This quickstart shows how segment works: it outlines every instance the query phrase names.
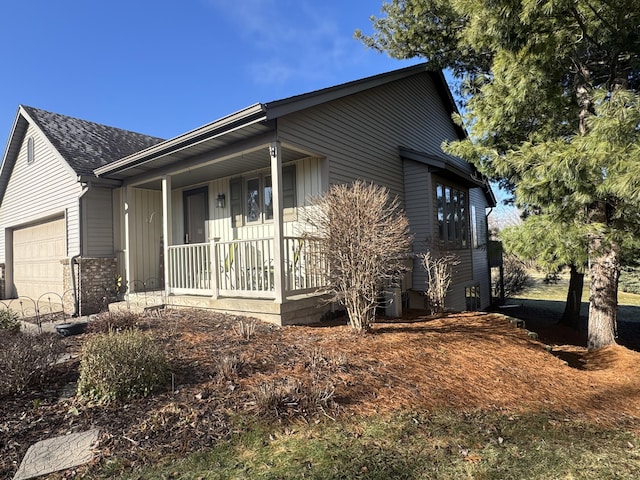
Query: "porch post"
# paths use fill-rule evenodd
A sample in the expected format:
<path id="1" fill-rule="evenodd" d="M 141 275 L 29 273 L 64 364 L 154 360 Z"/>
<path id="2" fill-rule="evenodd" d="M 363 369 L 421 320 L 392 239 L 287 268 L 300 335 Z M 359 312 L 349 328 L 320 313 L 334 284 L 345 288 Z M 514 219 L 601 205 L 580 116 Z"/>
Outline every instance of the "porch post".
<path id="1" fill-rule="evenodd" d="M 210 239 L 210 255 L 211 261 L 210 278 L 212 290 L 213 290 L 212 297 L 213 301 L 218 299 L 218 265 L 217 247 L 217 243 L 215 239 Z"/>
<path id="2" fill-rule="evenodd" d="M 162 194 L 163 216 L 163 249 L 164 283 L 165 295 L 169 295 L 171 286 L 170 283 L 170 271 L 169 246 L 172 240 L 172 219 L 171 196 L 171 176 L 166 175 L 162 177 Z"/>
<path id="3" fill-rule="evenodd" d="M 124 232 L 125 236 L 124 243 L 125 241 L 124 250 L 124 263 L 125 277 L 127 288 L 127 293 L 131 293 L 133 285 L 132 281 L 133 281 L 131 269 L 131 226 L 130 224 L 133 219 L 133 197 L 132 188 L 127 185 L 124 189 Z"/>
<path id="4" fill-rule="evenodd" d="M 279 141 L 274 141 L 269 147 L 271 162 L 272 190 L 273 207 L 274 237 L 274 264 L 275 268 L 274 275 L 275 303 L 284 303 L 285 277 L 284 255 L 283 214 L 283 203 L 282 198 L 283 194 L 282 179 L 282 167 L 281 146 Z"/>

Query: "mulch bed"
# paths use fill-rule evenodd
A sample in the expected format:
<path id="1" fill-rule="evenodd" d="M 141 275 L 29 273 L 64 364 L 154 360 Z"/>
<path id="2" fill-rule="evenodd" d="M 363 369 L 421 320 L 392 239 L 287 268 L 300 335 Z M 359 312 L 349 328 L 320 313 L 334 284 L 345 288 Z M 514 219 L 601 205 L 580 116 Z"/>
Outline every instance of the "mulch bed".
<path id="1" fill-rule="evenodd" d="M 591 354 L 576 345 L 548 345 L 530 338 L 525 330 L 517 328 L 504 315 L 464 313 L 437 318 L 409 315 L 405 320 L 377 324 L 371 334 L 356 335 L 340 320 L 329 326 L 279 327 L 259 322 L 248 340 L 240 335 L 239 322 L 249 326 L 249 319 L 200 311 L 170 311 L 152 313 L 137 320 L 138 326 L 151 332 L 162 344 L 174 367 L 173 383 L 165 391 L 143 399 L 107 405 L 90 404 L 74 398 L 59 398 L 65 387 L 77 379 L 82 343 L 94 332 L 62 339 L 73 359 L 55 367 L 46 384 L 19 395 L 3 398 L 0 422 L 0 478 L 11 478 L 30 444 L 54 436 L 98 427 L 102 430 L 96 463 L 117 456 L 133 466 L 156 461 L 169 455 L 181 456 L 232 436 L 237 414 L 285 419 L 328 419 L 340 416 L 383 414 L 401 410 L 426 411 L 448 408 L 464 411 L 491 410 L 512 414 L 545 412 L 567 418 L 581 418 L 602 423 L 636 422 L 640 415 L 639 353 L 616 345 Z M 331 401 L 305 403 L 295 401 L 267 409 L 260 400 L 260 392 L 287 386 L 307 397 L 332 391 Z M 237 373 L 225 376 L 221 374 L 221 358 L 237 359 Z M 63 474 L 53 474 L 49 478 L 60 478 Z"/>

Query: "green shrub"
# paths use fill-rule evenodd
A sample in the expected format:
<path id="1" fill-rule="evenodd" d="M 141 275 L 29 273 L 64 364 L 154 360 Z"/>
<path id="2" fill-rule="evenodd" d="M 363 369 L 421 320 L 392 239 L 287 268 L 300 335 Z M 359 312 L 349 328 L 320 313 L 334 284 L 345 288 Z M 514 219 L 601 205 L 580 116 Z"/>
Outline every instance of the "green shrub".
<path id="1" fill-rule="evenodd" d="M 640 294 L 640 268 L 636 267 L 623 267 L 621 273 L 619 284 L 620 286 L 620 290 L 627 293 Z"/>
<path id="2" fill-rule="evenodd" d="M 167 382 L 169 374 L 169 364 L 162 350 L 148 334 L 134 329 L 128 329 L 121 332 L 111 332 L 97 335 L 87 341 L 83 349 L 80 367 L 80 377 L 78 385 L 78 395 L 85 398 L 106 402 L 117 399 L 129 398 L 148 395 Z"/>
<path id="3" fill-rule="evenodd" d="M 18 393 L 30 386 L 45 378 L 48 371 L 55 361 L 64 351 L 64 347 L 59 338 L 56 334 L 44 333 L 34 335 L 22 333 L 9 334 L 0 331 L 0 397 L 5 395 Z"/>
<path id="4" fill-rule="evenodd" d="M 0 330 L 7 330 L 13 332 L 18 332 L 20 329 L 20 322 L 16 313 L 11 310 L 7 309 L 2 309 L 0 312 Z"/>

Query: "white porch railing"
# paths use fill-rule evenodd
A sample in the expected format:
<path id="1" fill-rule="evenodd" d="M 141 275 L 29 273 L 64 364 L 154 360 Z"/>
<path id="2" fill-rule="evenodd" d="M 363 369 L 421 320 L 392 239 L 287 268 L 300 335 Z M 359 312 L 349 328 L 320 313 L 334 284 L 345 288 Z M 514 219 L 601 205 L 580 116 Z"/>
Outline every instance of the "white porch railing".
<path id="1" fill-rule="evenodd" d="M 273 250 L 273 239 L 255 239 L 253 240 L 237 240 L 225 242 L 216 242 L 214 247 L 218 261 L 218 294 L 222 296 L 242 296 L 268 298 L 275 298 Z"/>
<path id="2" fill-rule="evenodd" d="M 208 243 L 168 246 L 168 252 L 169 256 L 168 260 L 170 292 L 176 294 L 187 294 L 212 295 L 213 291 L 211 279 L 211 245 Z"/>
<path id="3" fill-rule="evenodd" d="M 324 276 L 327 266 L 320 249 L 320 244 L 318 240 L 310 237 L 284 237 L 285 263 L 285 289 L 287 293 L 301 293 L 315 290 L 324 285 Z"/>
<path id="4" fill-rule="evenodd" d="M 274 240 L 270 238 L 243 240 L 173 246 L 169 246 L 169 277 L 171 293 L 180 294 L 213 295 L 215 289 L 218 296 L 232 296 L 266 298 L 275 298 L 275 283 L 276 267 L 274 263 Z M 326 265 L 321 254 L 318 240 L 310 238 L 284 237 L 284 260 L 285 294 L 302 293 L 312 291 L 322 286 Z M 212 278 L 215 273 L 218 278 Z"/>

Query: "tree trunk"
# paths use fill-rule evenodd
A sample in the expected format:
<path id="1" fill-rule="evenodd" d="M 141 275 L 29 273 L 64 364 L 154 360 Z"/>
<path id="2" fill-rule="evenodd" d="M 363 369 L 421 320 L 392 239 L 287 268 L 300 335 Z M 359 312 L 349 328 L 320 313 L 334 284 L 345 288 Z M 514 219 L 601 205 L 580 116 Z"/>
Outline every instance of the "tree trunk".
<path id="1" fill-rule="evenodd" d="M 590 298 L 588 332 L 588 350 L 596 350 L 606 346 L 615 344 L 617 307 L 617 293 L 620 268 L 620 255 L 618 246 L 614 243 L 606 241 L 602 234 L 597 234 L 589 239 L 589 267 L 591 283 L 590 288 Z"/>
<path id="2" fill-rule="evenodd" d="M 580 329 L 580 319 L 581 301 L 584 283 L 584 273 L 578 271 L 578 269 L 575 265 L 571 265 L 570 270 L 570 280 L 564 312 L 560 320 L 560 323 L 576 329 Z"/>

